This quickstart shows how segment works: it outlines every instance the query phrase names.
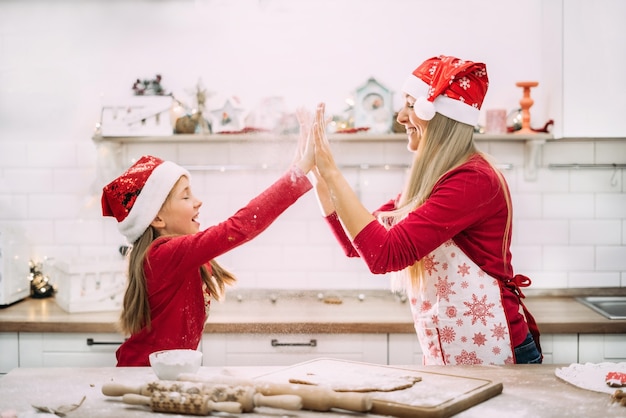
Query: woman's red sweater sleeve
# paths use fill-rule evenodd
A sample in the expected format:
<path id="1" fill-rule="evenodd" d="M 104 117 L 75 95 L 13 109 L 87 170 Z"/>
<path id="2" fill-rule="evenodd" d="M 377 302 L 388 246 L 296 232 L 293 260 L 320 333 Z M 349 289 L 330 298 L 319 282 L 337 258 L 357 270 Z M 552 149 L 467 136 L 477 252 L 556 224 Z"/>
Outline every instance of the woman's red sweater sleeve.
<path id="1" fill-rule="evenodd" d="M 491 167 L 482 158 L 477 161 L 473 160 L 443 176 L 436 185 L 427 201 L 412 212 L 399 223 L 388 229 L 376 221 L 372 221 L 353 239 L 353 245 L 373 273 L 380 274 L 401 270 L 413 264 L 452 238 L 469 257 L 488 273 L 498 278 L 509 279 L 510 255 L 508 253 L 506 263 L 502 263 L 502 251 L 508 213 L 504 194 L 509 192 L 502 188 L 498 178 Z"/>

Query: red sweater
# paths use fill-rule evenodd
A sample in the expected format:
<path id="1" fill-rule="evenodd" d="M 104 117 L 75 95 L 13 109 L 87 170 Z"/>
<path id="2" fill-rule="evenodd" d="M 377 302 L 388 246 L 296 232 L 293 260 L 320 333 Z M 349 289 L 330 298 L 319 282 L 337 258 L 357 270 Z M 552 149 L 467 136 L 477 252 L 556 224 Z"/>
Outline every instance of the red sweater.
<path id="1" fill-rule="evenodd" d="M 514 279 L 510 253 L 508 245 L 504 261 L 502 251 L 508 212 L 504 195 L 509 195 L 509 190 L 502 188 L 496 173 L 483 157 L 477 154 L 461 166 L 447 173 L 436 183 L 429 198 L 399 223 L 388 230 L 377 221 L 372 221 L 356 236 L 353 245 L 342 228 L 335 212 L 326 218 L 347 256 L 363 258 L 371 271 L 377 275 L 404 269 L 427 255 L 450 238 L 486 273 L 504 283 Z M 510 323 L 513 346 L 519 345 L 528 334 L 528 327 L 519 311 L 520 305 L 518 296 L 507 288 L 501 286 L 505 311 Z M 394 210 L 396 201 L 391 200 L 376 211 Z M 510 229 L 507 238 L 510 243 Z"/>
<path id="2" fill-rule="evenodd" d="M 150 366 L 148 357 L 151 352 L 167 349 L 197 349 L 202 336 L 207 316 L 200 267 L 213 259 L 254 238 L 267 228 L 272 222 L 301 196 L 313 187 L 305 175 L 298 169 L 293 168 L 272 185 L 225 221 L 195 234 L 175 237 L 163 237 L 155 240 L 150 248 L 144 263 L 151 317 L 151 331 L 144 328 L 139 332 L 130 336 L 117 350 L 117 366 Z"/>

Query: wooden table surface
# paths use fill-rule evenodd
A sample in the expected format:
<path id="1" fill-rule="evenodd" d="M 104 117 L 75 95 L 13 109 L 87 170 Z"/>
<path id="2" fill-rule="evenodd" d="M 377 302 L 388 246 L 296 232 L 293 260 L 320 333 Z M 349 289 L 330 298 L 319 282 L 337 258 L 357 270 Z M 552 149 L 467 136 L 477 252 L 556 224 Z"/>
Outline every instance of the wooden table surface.
<path id="1" fill-rule="evenodd" d="M 223 303 L 213 302 L 210 315 L 205 329 L 207 333 L 415 333 L 409 305 L 388 292 L 372 292 L 364 294 L 364 300 L 360 300 L 356 292 L 338 295 L 342 303 L 325 303 L 323 298 L 318 298 L 315 294 L 279 295 L 275 298 L 272 294 L 260 293 L 255 297 L 248 295 L 239 298 L 237 293 L 231 293 Z M 0 310 L 0 332 L 116 332 L 117 312 L 68 313 L 59 307 L 53 298 L 43 299 L 27 299 Z M 525 303 L 537 321 L 541 332 L 546 334 L 581 333 L 626 333 L 626 320 L 610 320 L 581 304 L 571 297 L 542 296 L 525 298 Z"/>
<path id="2" fill-rule="evenodd" d="M 454 416 L 463 418 L 516 417 L 540 418 L 545 417 L 626 417 L 626 407 L 611 402 L 609 394 L 584 390 L 563 381 L 555 376 L 555 365 L 517 365 L 513 366 L 431 366 L 427 367 L 405 366 L 400 367 L 437 373 L 445 373 L 492 380 L 504 384 L 502 393 Z M 62 405 L 78 403 L 85 396 L 85 403 L 67 417 L 147 417 L 156 415 L 142 407 L 125 405 L 117 398 L 105 397 L 101 392 L 102 384 L 112 382 L 139 385 L 157 379 L 150 368 L 17 368 L 0 379 L 0 414 L 15 410 L 21 418 L 34 412 L 32 405 L 48 406 L 54 408 Z M 203 367 L 197 374 L 204 375 L 225 374 L 238 377 L 253 378 L 283 369 L 275 367 L 245 367 L 211 368 Z M 261 408 L 252 413 L 245 414 L 246 417 L 316 417 L 329 416 L 336 417 L 375 416 L 364 414 L 347 414 L 339 412 L 282 412 L 269 408 Z M 176 414 L 165 414 L 164 417 L 176 417 Z"/>

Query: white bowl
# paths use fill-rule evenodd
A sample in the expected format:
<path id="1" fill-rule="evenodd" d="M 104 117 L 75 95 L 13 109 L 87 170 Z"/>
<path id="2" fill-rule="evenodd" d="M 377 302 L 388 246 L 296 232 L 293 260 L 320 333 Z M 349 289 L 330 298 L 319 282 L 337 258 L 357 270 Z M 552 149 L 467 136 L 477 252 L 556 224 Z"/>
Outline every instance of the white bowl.
<path id="1" fill-rule="evenodd" d="M 186 349 L 174 349 L 172 350 L 165 350 L 154 352 L 149 355 L 149 359 L 152 369 L 159 379 L 166 380 L 176 380 L 179 374 L 184 373 L 196 373 L 201 366 L 202 358 L 202 352 L 196 350 Z"/>

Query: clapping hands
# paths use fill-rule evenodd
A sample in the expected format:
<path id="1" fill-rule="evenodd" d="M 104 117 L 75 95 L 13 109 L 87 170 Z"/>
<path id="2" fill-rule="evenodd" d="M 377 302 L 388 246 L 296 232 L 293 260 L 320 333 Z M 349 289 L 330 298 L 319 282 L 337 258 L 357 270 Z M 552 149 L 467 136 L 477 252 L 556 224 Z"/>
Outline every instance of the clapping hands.
<path id="1" fill-rule="evenodd" d="M 337 168 L 330 149 L 330 145 L 326 133 L 326 127 L 331 118 L 326 119 L 325 114 L 325 103 L 319 103 L 314 114 L 303 108 L 298 108 L 296 113 L 300 126 L 300 133 L 297 156 L 299 159 L 299 164 L 303 171 L 307 172 L 313 169 L 315 175 L 318 179 L 325 174 Z"/>

